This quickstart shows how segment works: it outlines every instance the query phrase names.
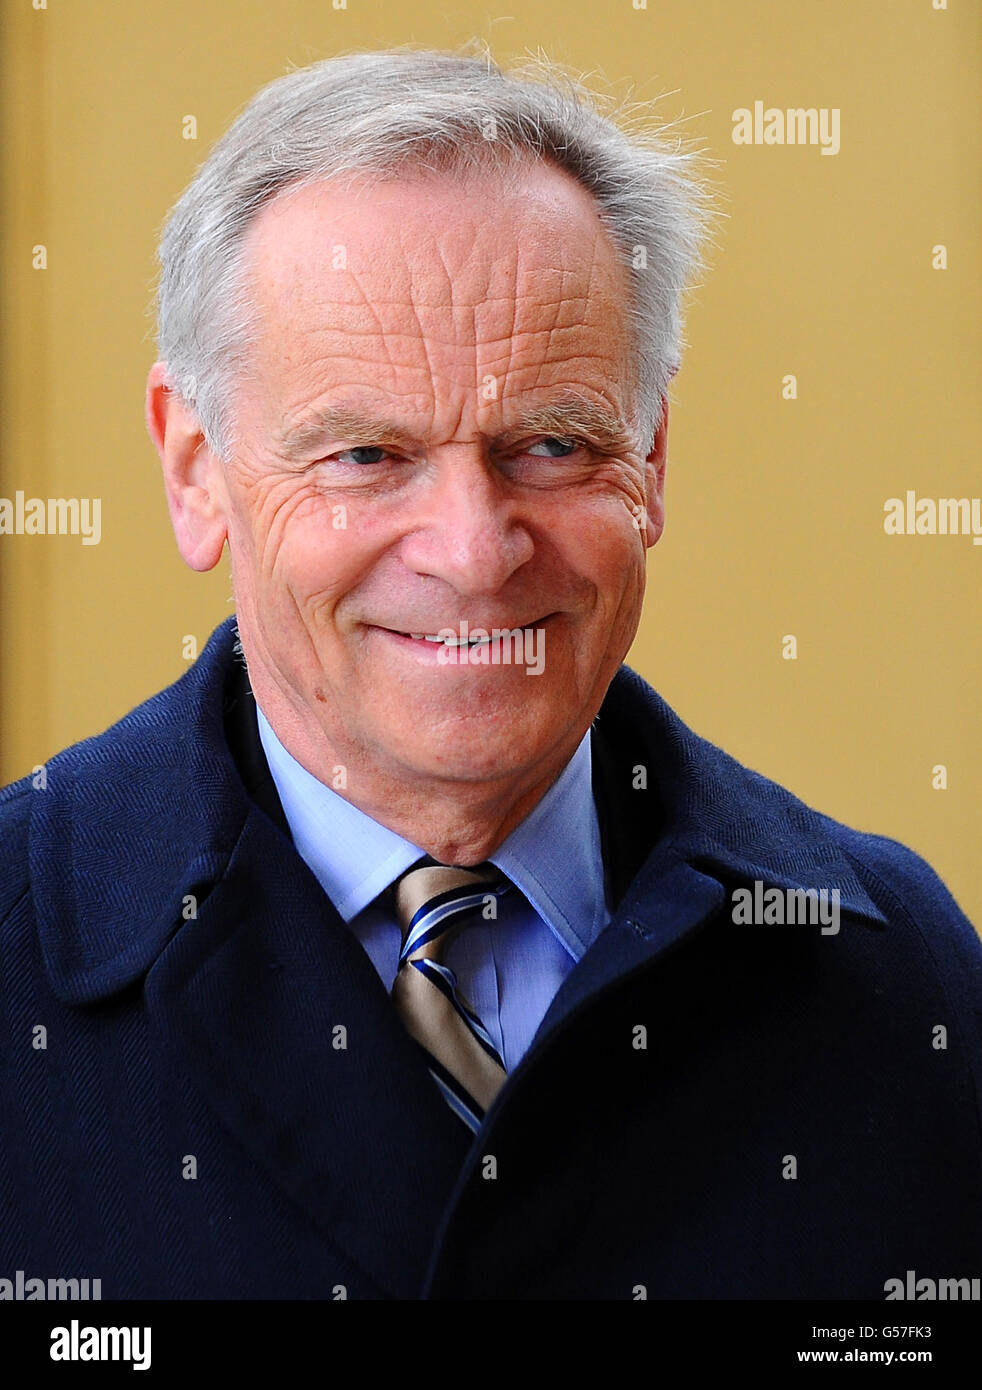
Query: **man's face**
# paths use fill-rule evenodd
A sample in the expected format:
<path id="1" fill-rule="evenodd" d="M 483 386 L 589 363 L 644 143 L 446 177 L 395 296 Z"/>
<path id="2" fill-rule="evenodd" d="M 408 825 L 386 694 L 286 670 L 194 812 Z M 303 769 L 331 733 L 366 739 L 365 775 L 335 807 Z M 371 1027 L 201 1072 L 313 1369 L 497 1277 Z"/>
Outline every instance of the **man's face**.
<path id="1" fill-rule="evenodd" d="M 405 781 L 535 779 L 582 738 L 637 630 L 644 588 L 645 550 L 660 534 L 665 430 L 655 452 L 632 431 L 633 392 L 626 318 L 626 276 L 587 194 L 562 172 L 538 166 L 511 188 L 495 174 L 291 191 L 263 209 L 245 238 L 248 282 L 261 316 L 251 373 L 235 395 L 237 449 L 225 468 L 223 500 L 240 632 L 260 705 L 297 734 L 288 741 L 309 768 L 324 739 L 355 789 L 360 768 Z M 423 636 L 468 629 L 527 629 L 540 673 L 475 650 L 444 648 Z"/>

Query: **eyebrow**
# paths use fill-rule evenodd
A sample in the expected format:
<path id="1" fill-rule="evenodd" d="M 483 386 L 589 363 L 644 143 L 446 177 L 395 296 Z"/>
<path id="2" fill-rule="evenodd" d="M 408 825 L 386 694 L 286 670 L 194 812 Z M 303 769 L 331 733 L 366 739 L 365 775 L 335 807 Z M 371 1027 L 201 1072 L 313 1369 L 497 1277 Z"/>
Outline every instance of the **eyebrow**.
<path id="1" fill-rule="evenodd" d="M 530 435 L 582 436 L 601 449 L 623 447 L 630 439 L 629 429 L 616 411 L 610 407 L 574 392 L 567 392 L 550 401 L 524 409 L 515 420 L 495 436 L 492 442 L 501 447 Z M 378 444 L 391 444 L 409 450 L 421 447 L 422 441 L 403 426 L 359 409 L 342 406 L 325 406 L 281 431 L 276 440 L 277 453 L 289 461 L 300 462 L 329 437 L 343 438 L 349 447 Z"/>

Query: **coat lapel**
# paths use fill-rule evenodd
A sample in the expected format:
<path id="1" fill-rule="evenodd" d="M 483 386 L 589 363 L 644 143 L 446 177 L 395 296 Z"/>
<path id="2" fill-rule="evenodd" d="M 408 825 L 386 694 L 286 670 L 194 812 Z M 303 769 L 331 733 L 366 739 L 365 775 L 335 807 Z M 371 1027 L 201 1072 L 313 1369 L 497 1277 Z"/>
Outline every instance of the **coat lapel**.
<path id="1" fill-rule="evenodd" d="M 332 1242 L 338 1242 L 383 1291 L 398 1298 L 416 1296 L 436 1225 L 470 1145 L 470 1135 L 446 1106 L 397 1018 L 371 962 L 286 839 L 256 810 L 249 815 L 226 872 L 202 905 L 198 920 L 183 927 L 147 976 L 147 1005 L 176 1063 L 203 1092 L 229 1130 Z"/>
<path id="2" fill-rule="evenodd" d="M 593 788 L 601 837 L 611 921 L 558 990 L 523 1061 L 509 1080 L 523 1085 L 566 1028 L 607 989 L 652 966 L 729 907 L 732 887 L 760 883 L 773 888 L 837 888 L 842 910 L 857 924 L 879 928 L 887 921 L 864 889 L 849 860 L 826 833 L 822 819 L 781 787 L 767 781 L 693 733 L 637 674 L 623 666 L 609 689 L 591 733 Z"/>
<path id="3" fill-rule="evenodd" d="M 30 852 L 39 934 L 53 991 L 67 1005 L 95 1005 L 143 979 L 146 1006 L 175 1072 L 200 1089 L 218 1118 L 268 1176 L 385 1294 L 416 1297 L 436 1226 L 472 1138 L 441 1099 L 416 1048 L 399 1022 L 373 966 L 283 831 L 251 797 L 229 749 L 223 717 L 242 686 L 232 658 L 233 619 L 217 630 L 196 665 L 181 679 L 101 736 L 61 753 L 47 765 L 47 789 L 34 797 Z"/>

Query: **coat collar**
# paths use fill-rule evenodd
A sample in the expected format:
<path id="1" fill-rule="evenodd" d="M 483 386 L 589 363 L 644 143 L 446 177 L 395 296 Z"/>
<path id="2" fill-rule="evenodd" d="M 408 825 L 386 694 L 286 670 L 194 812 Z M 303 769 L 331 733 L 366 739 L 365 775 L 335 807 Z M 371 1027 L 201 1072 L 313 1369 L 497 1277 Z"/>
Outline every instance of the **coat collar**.
<path id="1" fill-rule="evenodd" d="M 841 911 L 882 926 L 887 920 L 868 895 L 840 841 L 841 825 L 806 806 L 788 790 L 752 771 L 690 730 L 653 689 L 628 667 L 621 666 L 596 719 L 601 768 L 598 801 L 604 807 L 635 800 L 638 812 L 621 823 L 619 846 L 606 826 L 605 861 L 611 864 L 622 909 L 634 906 L 641 912 L 656 872 L 670 860 L 689 864 L 728 884 L 761 882 L 768 887 L 839 890 Z"/>
<path id="2" fill-rule="evenodd" d="M 197 661 L 174 684 L 153 696 L 103 733 L 65 749 L 46 764 L 46 789 L 34 792 L 29 845 L 30 872 L 39 933 L 53 989 L 67 1003 L 90 1003 L 107 997 L 141 978 L 183 922 L 186 896 L 200 900 L 223 875 L 250 809 L 250 800 L 225 742 L 223 720 L 234 633 L 234 617 L 217 628 Z"/>
<path id="3" fill-rule="evenodd" d="M 198 660 L 179 680 L 138 707 L 107 731 L 63 751 L 48 762 L 46 790 L 34 792 L 30 845 L 30 864 L 39 931 L 53 989 L 65 1002 L 88 1003 L 107 997 L 143 976 L 184 922 L 186 897 L 202 901 L 225 872 L 246 820 L 258 809 L 227 744 L 224 719 L 241 688 L 234 616 L 216 629 Z M 770 886 L 839 889 L 841 910 L 881 925 L 885 922 L 837 841 L 835 824 L 693 733 L 637 674 L 624 665 L 612 683 L 594 726 L 595 784 L 614 904 L 643 916 L 653 872 L 661 872 L 667 860 L 682 861 L 725 880 L 761 881 Z M 610 807 L 637 802 L 637 813 L 612 819 Z M 283 826 L 267 787 L 258 802 Z"/>

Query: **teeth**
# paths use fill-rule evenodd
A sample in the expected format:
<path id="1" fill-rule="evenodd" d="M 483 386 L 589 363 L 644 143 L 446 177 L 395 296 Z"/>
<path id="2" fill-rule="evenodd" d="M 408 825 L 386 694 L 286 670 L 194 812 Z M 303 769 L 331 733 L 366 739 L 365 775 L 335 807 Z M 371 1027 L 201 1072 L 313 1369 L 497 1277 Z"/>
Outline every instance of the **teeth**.
<path id="1" fill-rule="evenodd" d="M 458 647 L 462 645 L 474 646 L 481 645 L 491 640 L 490 636 L 483 638 L 469 638 L 463 639 L 445 638 L 438 635 L 432 635 L 420 633 L 409 633 L 410 637 L 414 640 L 425 640 L 432 643 L 437 643 L 442 645 Z"/>

